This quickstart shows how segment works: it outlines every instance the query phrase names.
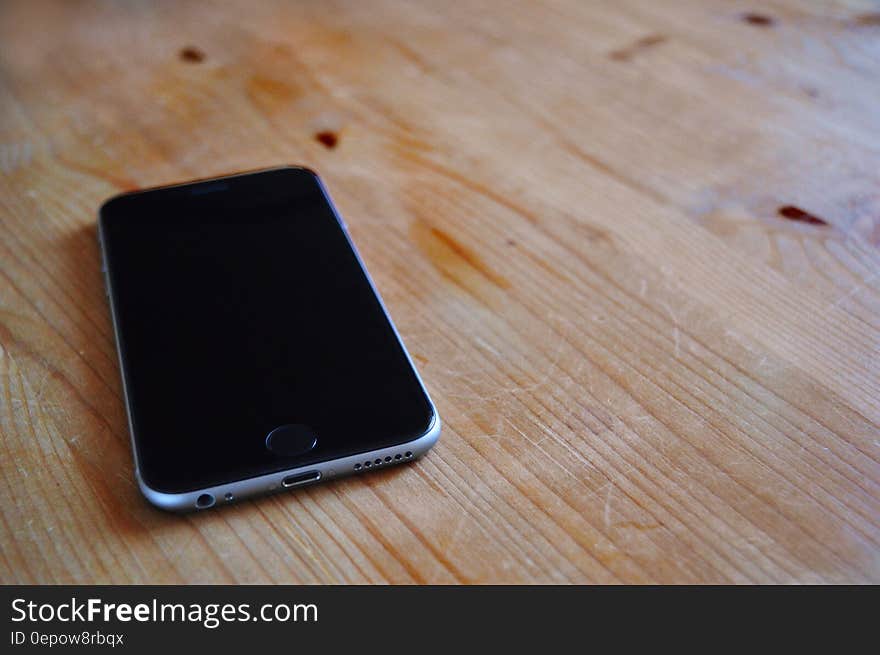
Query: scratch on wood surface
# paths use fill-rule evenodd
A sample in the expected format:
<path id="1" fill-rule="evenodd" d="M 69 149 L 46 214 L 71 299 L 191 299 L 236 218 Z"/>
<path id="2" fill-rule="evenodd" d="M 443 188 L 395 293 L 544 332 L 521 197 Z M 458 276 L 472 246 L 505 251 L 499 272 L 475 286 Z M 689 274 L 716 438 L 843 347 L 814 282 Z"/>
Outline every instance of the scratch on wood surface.
<path id="1" fill-rule="evenodd" d="M 466 526 L 470 525 L 471 517 L 465 513 L 459 513 L 451 535 L 446 541 L 443 551 L 452 552 Z"/>
<path id="2" fill-rule="evenodd" d="M 167 556 L 169 563 L 174 564 L 180 561 L 181 557 L 187 550 L 197 535 L 195 526 L 190 526 L 190 536 L 178 546 L 173 552 L 173 553 Z"/>
<path id="3" fill-rule="evenodd" d="M 480 346 L 484 349 L 487 350 L 500 359 L 502 355 L 496 348 L 489 344 L 486 340 L 476 334 L 474 337 L 474 341 Z"/>
<path id="4" fill-rule="evenodd" d="M 597 468 L 575 449 L 555 431 L 554 431 L 548 426 L 542 423 L 535 424 L 543 431 L 552 438 L 564 448 L 586 468 L 595 471 Z"/>
<path id="5" fill-rule="evenodd" d="M 525 394 L 532 394 L 538 390 L 547 386 L 553 380 L 565 348 L 565 343 L 550 327 L 549 336 L 556 337 L 556 345 L 553 353 L 546 358 L 547 364 L 541 368 L 538 378 L 524 384 L 519 384 L 512 380 L 509 385 L 500 385 L 492 382 L 493 389 L 491 392 L 481 393 L 479 397 L 481 401 L 504 399 Z M 453 380 L 463 377 L 472 378 L 478 375 L 488 376 L 485 370 L 473 357 L 462 352 L 462 357 L 467 366 L 463 369 L 457 369 L 453 367 L 444 367 L 440 369 Z M 509 358 L 511 354 L 504 356 L 499 350 L 477 335 L 473 335 L 474 342 L 482 347 L 482 351 L 489 351 L 496 356 L 495 363 L 502 367 L 505 357 Z M 473 393 L 461 393 L 452 391 L 446 393 L 446 397 L 473 400 Z M 524 366 L 529 363 L 529 352 L 522 352 Z"/>
<path id="6" fill-rule="evenodd" d="M 828 305 L 828 309 L 833 309 L 838 307 L 843 303 L 852 298 L 853 298 L 866 289 L 870 284 L 872 282 L 880 276 L 880 272 L 876 271 L 874 273 L 854 284 L 848 292 Z"/>
<path id="7" fill-rule="evenodd" d="M 671 307 L 667 302 L 662 302 L 661 304 L 669 314 L 673 322 L 674 355 L 677 360 L 680 356 L 680 333 L 678 317 L 676 316 Z"/>
<path id="8" fill-rule="evenodd" d="M 508 419 L 504 419 L 508 424 L 529 443 L 536 448 L 550 461 L 569 477 L 581 484 L 585 482 L 576 476 L 557 460 L 553 456 L 537 443 L 527 436 L 527 435 Z"/>
<path id="9" fill-rule="evenodd" d="M 27 165 L 31 162 L 33 155 L 33 145 L 29 142 L 15 143 L 0 144 L 0 172 L 5 173 L 12 173 L 17 169 Z"/>
<path id="10" fill-rule="evenodd" d="M 640 38 L 628 46 L 610 52 L 609 57 L 614 60 L 623 62 L 631 60 L 634 56 L 645 50 L 655 47 L 668 41 L 668 38 L 660 34 L 652 34 Z"/>
<path id="11" fill-rule="evenodd" d="M 282 530 L 285 535 L 291 539 L 299 546 L 300 554 L 305 555 L 324 575 L 327 581 L 338 583 L 339 581 L 338 576 L 328 568 L 329 562 L 326 561 L 326 555 L 318 548 L 316 548 L 307 531 L 303 530 L 291 515 L 291 520 L 287 521 L 282 521 L 280 529 L 276 523 L 276 529 Z M 277 499 L 280 504 L 284 505 L 283 501 L 279 496 Z M 287 513 L 286 505 L 284 507 L 285 513 Z"/>
<path id="12" fill-rule="evenodd" d="M 610 523 L 611 501 L 614 488 L 614 484 L 609 484 L 604 506 L 603 515 L 604 525 L 606 530 L 610 527 Z"/>

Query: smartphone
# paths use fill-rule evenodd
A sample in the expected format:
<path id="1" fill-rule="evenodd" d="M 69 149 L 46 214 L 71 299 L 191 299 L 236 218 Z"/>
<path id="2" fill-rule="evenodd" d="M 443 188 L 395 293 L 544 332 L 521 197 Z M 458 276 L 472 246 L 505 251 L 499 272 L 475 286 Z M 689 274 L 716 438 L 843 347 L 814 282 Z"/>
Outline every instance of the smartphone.
<path id="1" fill-rule="evenodd" d="M 98 224 L 106 286 L 116 339 L 138 484 L 147 499 L 162 509 L 182 511 L 204 509 L 260 494 L 412 461 L 427 452 L 439 437 L 441 423 L 435 408 L 319 176 L 306 168 L 285 167 L 122 194 L 107 201 L 99 211 Z"/>

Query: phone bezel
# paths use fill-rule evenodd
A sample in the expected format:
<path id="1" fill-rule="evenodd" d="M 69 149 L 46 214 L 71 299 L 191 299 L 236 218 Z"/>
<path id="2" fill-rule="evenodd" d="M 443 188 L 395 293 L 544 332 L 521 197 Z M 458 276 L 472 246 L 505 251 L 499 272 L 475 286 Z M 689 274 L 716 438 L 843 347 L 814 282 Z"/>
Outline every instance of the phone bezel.
<path id="1" fill-rule="evenodd" d="M 310 169 L 298 166 L 280 166 L 156 187 L 120 194 L 106 201 L 99 210 L 97 223 L 103 275 L 110 308 L 115 342 L 123 389 L 123 395 L 135 468 L 135 476 L 142 494 L 155 506 L 169 511 L 192 511 L 205 509 L 272 492 L 297 488 L 344 476 L 415 460 L 422 456 L 436 443 L 441 431 L 441 422 L 438 412 L 370 274 L 320 176 Z M 210 486 L 182 492 L 165 492 L 149 486 L 141 474 L 129 394 L 126 381 L 128 372 L 120 344 L 117 315 L 105 246 L 102 217 L 105 207 L 117 199 L 146 192 L 200 184 L 207 185 L 244 176 L 281 171 L 294 170 L 304 171 L 314 176 L 345 238 L 401 348 L 430 407 L 432 418 L 426 431 L 414 439 L 396 445 L 375 449 L 242 479 L 236 479 Z M 285 488 L 282 482 L 285 478 L 307 472 L 315 472 L 319 474 L 315 480 Z M 214 498 L 210 505 L 201 506 L 197 500 L 206 493 Z"/>

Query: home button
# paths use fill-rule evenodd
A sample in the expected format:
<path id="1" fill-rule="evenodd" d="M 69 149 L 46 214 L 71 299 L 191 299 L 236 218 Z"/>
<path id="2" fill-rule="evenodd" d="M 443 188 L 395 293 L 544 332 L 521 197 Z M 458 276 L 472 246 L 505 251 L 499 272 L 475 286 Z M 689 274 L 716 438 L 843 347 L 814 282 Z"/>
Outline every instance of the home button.
<path id="1" fill-rule="evenodd" d="M 276 428 L 269 433 L 266 438 L 266 446 L 272 453 L 282 456 L 292 456 L 305 454 L 313 449 L 317 442 L 317 437 L 312 429 L 305 425 L 299 424 L 288 424 Z"/>

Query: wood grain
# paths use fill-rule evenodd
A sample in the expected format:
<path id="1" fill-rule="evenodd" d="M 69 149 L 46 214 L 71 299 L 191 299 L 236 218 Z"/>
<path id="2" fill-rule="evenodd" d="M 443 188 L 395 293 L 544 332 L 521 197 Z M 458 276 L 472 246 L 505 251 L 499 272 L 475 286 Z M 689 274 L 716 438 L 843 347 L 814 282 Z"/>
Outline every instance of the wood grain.
<path id="1" fill-rule="evenodd" d="M 880 8 L 872 2 L 571 2 L 437 3 L 382 1 L 377 3 L 123 3 L 3 2 L 0 13 L 0 582 L 417 582 L 880 582 L 880 125 Z M 105 198 L 123 190 L 280 164 L 308 164 L 324 176 L 445 420 L 439 446 L 418 463 L 186 517 L 164 514 L 143 502 L 135 486 L 114 348 L 94 235 L 95 210 Z"/>

